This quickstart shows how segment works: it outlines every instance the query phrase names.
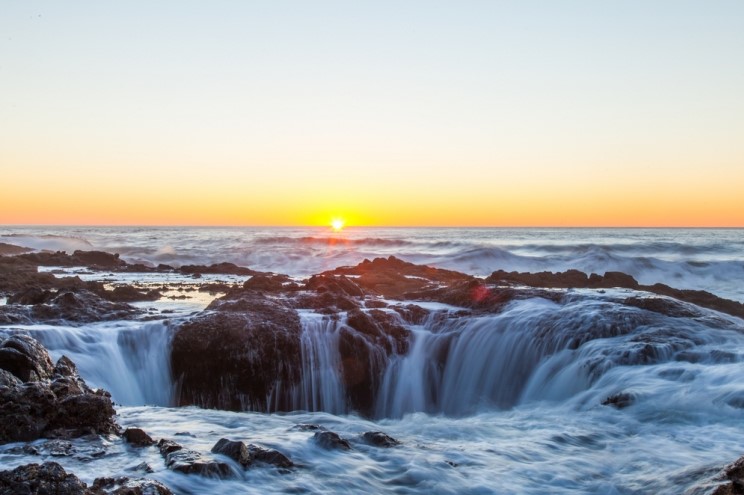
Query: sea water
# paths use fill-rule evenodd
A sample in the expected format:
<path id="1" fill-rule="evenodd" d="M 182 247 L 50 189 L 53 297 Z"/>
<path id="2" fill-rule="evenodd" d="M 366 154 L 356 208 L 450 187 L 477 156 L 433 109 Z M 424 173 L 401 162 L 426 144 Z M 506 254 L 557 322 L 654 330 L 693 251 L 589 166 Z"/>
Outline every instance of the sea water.
<path id="1" fill-rule="evenodd" d="M 243 470 L 233 463 L 234 479 L 221 481 L 167 471 L 156 449 L 133 449 L 114 439 L 74 440 L 79 454 L 67 457 L 29 456 L 14 452 L 14 445 L 0 447 L 2 467 L 54 459 L 89 483 L 97 476 L 133 475 L 127 469 L 146 461 L 155 471 L 150 475 L 181 493 L 706 493 L 705 480 L 744 453 L 744 320 L 705 310 L 696 318 L 673 318 L 615 304 L 616 292 L 579 291 L 563 306 L 540 298 L 516 301 L 499 314 L 465 319 L 432 318 L 412 327 L 410 352 L 390 360 L 376 397 L 374 418 L 361 418 L 345 408 L 334 337 L 339 324 L 312 313 L 301 313 L 303 382 L 293 394 L 297 411 L 280 413 L 232 412 L 173 407 L 173 382 L 168 364 L 171 329 L 208 303 L 205 299 L 143 303 L 157 314 L 163 309 L 176 312 L 150 321 L 105 322 L 81 326 L 30 325 L 0 328 L 0 333 L 25 332 L 42 340 L 55 360 L 65 353 L 77 363 L 82 376 L 93 386 L 109 389 L 118 405 L 120 425 L 142 427 L 154 437 L 172 438 L 192 449 L 207 453 L 221 436 L 281 450 L 300 466 L 286 474 L 270 468 Z M 702 289 L 744 302 L 744 232 L 740 230 L 526 229 L 348 229 L 338 234 L 322 229 L 157 228 L 3 228 L 0 242 L 52 250 L 97 249 L 119 252 L 126 261 L 180 265 L 229 261 L 256 269 L 301 276 L 375 257 L 392 256 L 484 276 L 497 269 L 525 271 L 580 269 L 588 272 L 625 271 L 644 283 L 662 282 L 678 288 Z M 311 440 L 312 434 L 295 428 L 298 423 L 317 423 L 351 440 L 353 451 L 325 451 Z M 363 444 L 360 433 L 381 430 L 403 442 L 399 447 L 384 450 Z M 601 404 L 607 397 L 632 392 L 635 402 L 623 410 Z M 99 441 L 109 454 L 93 462 L 85 456 Z M 109 281 L 131 282 L 132 274 L 105 274 Z M 443 305 L 430 306 L 436 316 L 456 310 Z M 150 284 L 169 275 L 148 274 Z"/>

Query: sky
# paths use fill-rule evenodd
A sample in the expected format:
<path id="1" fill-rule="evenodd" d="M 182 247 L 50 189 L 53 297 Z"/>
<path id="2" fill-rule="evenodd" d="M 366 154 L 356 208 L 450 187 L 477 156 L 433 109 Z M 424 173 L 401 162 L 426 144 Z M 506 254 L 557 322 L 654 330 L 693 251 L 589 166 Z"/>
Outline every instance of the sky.
<path id="1" fill-rule="evenodd" d="M 326 225 L 337 216 L 350 225 L 441 226 L 744 226 L 744 2 L 739 0 L 509 1 L 188 1 L 128 2 L 3 0 L 0 4 L 0 224 L 85 225 Z"/>

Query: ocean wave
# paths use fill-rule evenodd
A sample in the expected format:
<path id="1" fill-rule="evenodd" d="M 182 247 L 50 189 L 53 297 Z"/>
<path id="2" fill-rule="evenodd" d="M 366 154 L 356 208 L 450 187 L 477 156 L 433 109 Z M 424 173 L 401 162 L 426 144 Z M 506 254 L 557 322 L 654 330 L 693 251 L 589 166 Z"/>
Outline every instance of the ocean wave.
<path id="1" fill-rule="evenodd" d="M 29 248 L 38 250 L 61 251 L 72 252 L 76 250 L 89 250 L 94 247 L 89 241 L 81 237 L 54 235 L 50 234 L 42 235 L 31 235 L 15 233 L 4 234 L 0 237 L 11 239 L 13 244 Z"/>

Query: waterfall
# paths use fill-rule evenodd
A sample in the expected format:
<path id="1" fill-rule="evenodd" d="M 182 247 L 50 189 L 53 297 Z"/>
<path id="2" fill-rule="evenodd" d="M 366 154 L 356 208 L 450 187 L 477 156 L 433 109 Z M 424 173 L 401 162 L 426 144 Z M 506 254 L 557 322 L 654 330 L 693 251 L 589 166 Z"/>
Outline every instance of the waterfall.
<path id="1" fill-rule="evenodd" d="M 124 405 L 151 405 L 172 406 L 174 393 L 170 367 L 170 329 L 162 322 L 121 322 L 101 323 L 79 327 L 46 326 L 38 325 L 27 327 L 22 330 L 40 341 L 49 351 L 53 361 L 66 354 L 77 366 L 79 373 L 91 387 L 104 389 L 110 392 L 115 402 Z"/>
<path id="2" fill-rule="evenodd" d="M 301 319 L 303 330 L 301 337 L 301 383 L 293 392 L 292 402 L 294 409 L 310 411 L 323 411 L 337 414 L 346 412 L 346 397 L 340 374 L 341 364 L 341 358 L 339 352 L 338 322 L 325 316 L 309 312 L 301 312 Z"/>

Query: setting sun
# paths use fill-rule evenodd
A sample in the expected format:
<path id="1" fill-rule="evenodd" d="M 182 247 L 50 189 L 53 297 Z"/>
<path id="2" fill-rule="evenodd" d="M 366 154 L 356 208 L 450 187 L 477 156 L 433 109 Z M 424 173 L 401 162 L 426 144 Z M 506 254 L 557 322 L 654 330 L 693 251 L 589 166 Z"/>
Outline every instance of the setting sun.
<path id="1" fill-rule="evenodd" d="M 343 229 L 345 225 L 345 220 L 336 218 L 331 221 L 331 226 L 333 230 L 337 232 L 342 230 Z"/>

